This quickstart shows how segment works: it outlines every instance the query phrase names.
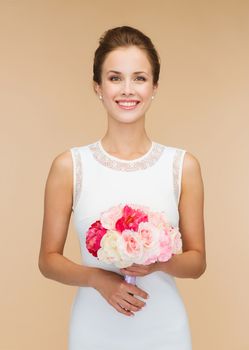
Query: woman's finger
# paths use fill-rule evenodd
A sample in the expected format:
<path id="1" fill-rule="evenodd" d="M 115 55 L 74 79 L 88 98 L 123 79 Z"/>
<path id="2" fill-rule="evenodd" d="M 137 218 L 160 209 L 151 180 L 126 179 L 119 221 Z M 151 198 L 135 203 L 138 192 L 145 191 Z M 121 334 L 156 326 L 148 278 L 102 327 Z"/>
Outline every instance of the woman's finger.
<path id="1" fill-rule="evenodd" d="M 133 312 L 131 311 L 135 312 L 140 310 L 140 307 L 138 306 L 136 306 L 130 303 L 125 300 L 121 300 L 123 301 L 118 302 L 119 305 L 127 311 Z"/>
<path id="2" fill-rule="evenodd" d="M 113 303 L 113 307 L 114 306 L 116 310 L 125 315 L 130 316 L 134 316 L 134 313 L 130 311 L 125 310 L 124 308 L 117 303 L 115 306 Z"/>

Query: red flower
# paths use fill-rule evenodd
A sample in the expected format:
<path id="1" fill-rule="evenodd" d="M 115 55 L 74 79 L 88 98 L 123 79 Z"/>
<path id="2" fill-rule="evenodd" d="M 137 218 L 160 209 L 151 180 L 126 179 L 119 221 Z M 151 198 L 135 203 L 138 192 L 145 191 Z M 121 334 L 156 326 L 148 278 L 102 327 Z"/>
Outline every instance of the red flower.
<path id="1" fill-rule="evenodd" d="M 138 209 L 136 210 L 132 208 L 127 205 L 125 205 L 123 209 L 123 216 L 119 219 L 117 221 L 115 227 L 117 231 L 121 232 L 127 229 L 135 231 L 138 231 L 138 226 L 140 222 L 147 222 L 148 220 L 148 215 L 147 215 L 142 211 Z"/>
<path id="2" fill-rule="evenodd" d="M 100 247 L 100 243 L 103 236 L 106 232 L 108 230 L 104 228 L 101 223 L 100 220 L 98 220 L 91 225 L 86 234 L 86 245 L 88 250 L 93 256 L 97 257 L 97 251 L 98 251 Z"/>

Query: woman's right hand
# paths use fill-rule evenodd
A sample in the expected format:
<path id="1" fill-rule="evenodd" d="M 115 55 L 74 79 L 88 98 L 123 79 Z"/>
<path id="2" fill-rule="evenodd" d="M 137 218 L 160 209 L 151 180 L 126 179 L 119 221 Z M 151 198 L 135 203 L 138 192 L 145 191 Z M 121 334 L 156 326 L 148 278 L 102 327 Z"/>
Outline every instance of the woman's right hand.
<path id="1" fill-rule="evenodd" d="M 149 298 L 147 293 L 135 285 L 127 283 L 124 279 L 124 277 L 114 272 L 102 269 L 98 269 L 94 274 L 91 285 L 107 300 L 107 302 L 111 305 L 119 312 L 125 315 L 130 316 L 134 316 L 134 312 L 141 310 L 141 309 L 147 304 L 134 296 L 137 295 L 145 299 Z"/>

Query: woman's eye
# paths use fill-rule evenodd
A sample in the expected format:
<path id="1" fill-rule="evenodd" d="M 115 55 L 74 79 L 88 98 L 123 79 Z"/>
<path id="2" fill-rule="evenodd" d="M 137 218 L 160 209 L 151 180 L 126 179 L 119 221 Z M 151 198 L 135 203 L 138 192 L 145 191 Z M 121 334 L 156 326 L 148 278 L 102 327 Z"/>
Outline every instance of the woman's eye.
<path id="1" fill-rule="evenodd" d="M 117 76 L 111 76 L 110 79 L 111 81 L 115 81 L 120 78 Z"/>
<path id="2" fill-rule="evenodd" d="M 146 79 L 142 76 L 138 76 L 137 79 L 139 80 L 146 81 Z"/>

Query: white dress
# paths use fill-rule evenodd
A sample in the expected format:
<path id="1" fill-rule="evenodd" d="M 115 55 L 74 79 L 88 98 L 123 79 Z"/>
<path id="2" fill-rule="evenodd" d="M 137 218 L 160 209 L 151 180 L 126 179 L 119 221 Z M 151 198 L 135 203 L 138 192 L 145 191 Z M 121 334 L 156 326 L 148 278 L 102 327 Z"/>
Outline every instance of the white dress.
<path id="1" fill-rule="evenodd" d="M 85 243 L 85 234 L 90 225 L 99 219 L 100 213 L 115 205 L 133 203 L 148 206 L 154 211 L 164 211 L 172 225 L 177 226 L 179 221 L 178 205 L 181 188 L 182 163 L 184 158 L 185 150 L 164 145 L 153 141 L 150 150 L 141 157 L 131 160 L 123 160 L 107 153 L 103 147 L 100 140 L 90 144 L 71 148 L 73 163 L 74 184 L 73 219 L 80 243 L 82 264 L 96 267 L 116 272 L 123 276 L 115 266 L 103 263 L 89 253 Z M 192 350 L 189 322 L 184 303 L 178 290 L 173 276 L 163 272 L 155 272 L 145 276 L 137 277 L 136 285 L 148 293 L 150 298 L 145 300 L 146 306 L 132 317 L 120 313 L 104 299 L 98 291 L 91 287 L 78 287 L 71 309 L 69 328 L 68 346 L 69 350 Z"/>

